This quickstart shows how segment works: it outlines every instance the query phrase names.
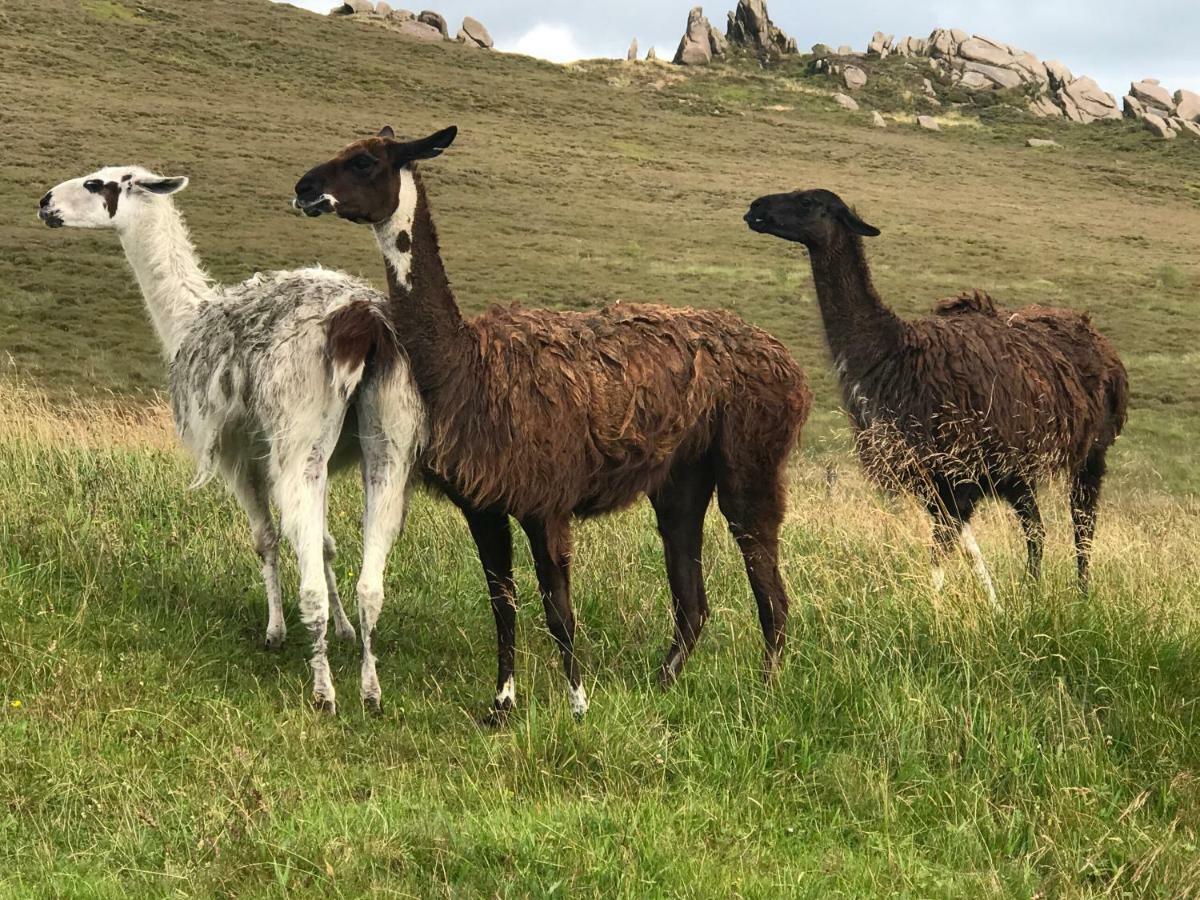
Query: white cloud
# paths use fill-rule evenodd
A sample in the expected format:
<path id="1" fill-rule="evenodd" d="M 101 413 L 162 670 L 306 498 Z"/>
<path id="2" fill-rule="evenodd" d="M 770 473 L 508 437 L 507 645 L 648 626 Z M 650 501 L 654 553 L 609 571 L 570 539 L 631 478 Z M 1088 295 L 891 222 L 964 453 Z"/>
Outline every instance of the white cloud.
<path id="1" fill-rule="evenodd" d="M 534 26 L 510 45 L 501 48 L 508 51 L 527 55 L 558 63 L 572 62 L 588 55 L 577 42 L 574 32 L 568 27 L 564 25 L 542 23 Z"/>

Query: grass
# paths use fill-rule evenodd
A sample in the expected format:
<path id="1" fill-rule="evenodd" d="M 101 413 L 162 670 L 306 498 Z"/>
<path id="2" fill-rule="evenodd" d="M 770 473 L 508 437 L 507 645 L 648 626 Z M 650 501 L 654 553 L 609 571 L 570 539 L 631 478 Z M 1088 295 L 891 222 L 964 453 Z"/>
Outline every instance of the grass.
<path id="1" fill-rule="evenodd" d="M 5 401 L 0 461 L 0 892 L 5 896 L 185 896 L 960 897 L 1196 896 L 1200 885 L 1200 729 L 1195 690 L 1200 674 L 1195 503 L 1119 492 L 1104 509 L 1093 598 L 1076 595 L 1064 509 L 1051 505 L 1049 569 L 1044 589 L 1025 588 L 1014 522 L 994 508 L 980 527 L 1006 611 L 993 616 L 963 565 L 941 598 L 927 590 L 926 525 L 907 504 L 883 506 L 846 470 L 828 500 L 822 471 L 798 467 L 784 546 L 795 611 L 786 668 L 770 690 L 757 680 L 761 638 L 735 548 L 713 515 L 705 556 L 714 616 L 679 686 L 662 696 L 651 677 L 668 637 L 669 605 L 658 540 L 645 507 L 579 529 L 575 595 L 593 709 L 582 724 L 571 719 L 554 650 L 541 622 L 528 555 L 520 548 L 520 709 L 504 731 L 483 730 L 473 721 L 490 697 L 495 649 L 483 583 L 462 522 L 446 503 L 421 494 L 388 580 L 389 599 L 378 640 L 386 713 L 377 721 L 359 711 L 355 651 L 338 645 L 332 655 L 343 708 L 336 720 L 309 711 L 302 630 L 289 603 L 290 640 L 278 656 L 259 650 L 265 607 L 242 516 L 218 487 L 187 493 L 190 465 L 175 452 L 164 409 L 119 415 L 90 401 L 85 415 L 20 395 Z M 340 478 L 331 503 L 343 592 L 353 584 L 360 496 L 351 478 Z"/>
<path id="2" fill-rule="evenodd" d="M 973 897 L 1200 897 L 1200 731 L 1197 727 L 1200 476 L 1193 462 L 1200 419 L 1200 325 L 1193 313 L 1200 276 L 1200 141 L 1157 142 L 1132 123 L 1076 127 L 1026 117 L 1005 96 L 937 113 L 957 125 L 933 136 L 916 129 L 922 73 L 896 58 L 874 64 L 857 115 L 833 107 L 831 80 L 807 73 L 805 59 L 767 70 L 741 59 L 700 72 L 598 61 L 565 68 L 507 55 L 404 42 L 385 30 L 250 0 L 0 0 L 1 99 L 0 224 L 0 544 L 0 896 Z M 265 606 L 243 519 L 219 487 L 194 492 L 157 397 L 164 368 L 113 234 L 46 231 L 32 214 L 46 187 L 108 163 L 136 162 L 193 178 L 180 202 L 211 272 L 221 280 L 318 261 L 383 281 L 373 242 L 342 222 L 306 222 L 285 212 L 294 179 L 347 140 L 390 122 L 409 135 L 456 122 L 463 133 L 452 152 L 426 167 L 451 274 L 468 310 L 499 301 L 581 308 L 623 298 L 731 308 L 783 338 L 811 375 L 818 401 L 795 470 L 784 557 L 795 608 L 787 668 L 769 691 L 757 681 L 760 638 L 737 552 L 713 516 L 705 556 L 714 616 L 678 688 L 660 696 L 651 677 L 667 641 L 669 602 L 657 535 L 646 507 L 580 526 L 575 591 L 593 707 L 583 724 L 571 721 L 524 547 L 519 548 L 521 712 L 499 733 L 475 725 L 493 679 L 493 626 L 466 529 L 442 500 L 421 495 L 391 568 L 379 649 L 387 715 L 377 722 L 358 711 L 354 650 L 333 651 L 344 712 L 333 721 L 309 712 L 302 632 L 290 608 L 291 640 L 278 656 L 259 652 Z M 1133 415 L 1111 459 L 1092 598 L 1076 595 L 1061 490 L 1045 494 L 1052 541 L 1044 586 L 1025 587 L 1017 528 L 1001 510 L 989 510 L 979 529 L 1006 611 L 991 615 L 963 566 L 941 598 L 927 590 L 927 523 L 907 504 L 882 500 L 858 480 L 803 256 L 745 231 L 739 217 L 754 196 L 795 186 L 835 188 L 885 233 L 870 248 L 879 289 L 905 315 L 965 287 L 982 286 L 1010 306 L 1040 301 L 1087 310 L 1119 347 L 1133 377 Z M 361 502 L 352 478 L 339 479 L 330 506 L 344 594 L 353 586 Z M 1060 142 L 1054 155 L 1023 150 L 1031 135 Z M 885 131 L 869 126 L 875 108 L 893 122 Z M 827 498 L 825 467 L 841 475 Z"/>

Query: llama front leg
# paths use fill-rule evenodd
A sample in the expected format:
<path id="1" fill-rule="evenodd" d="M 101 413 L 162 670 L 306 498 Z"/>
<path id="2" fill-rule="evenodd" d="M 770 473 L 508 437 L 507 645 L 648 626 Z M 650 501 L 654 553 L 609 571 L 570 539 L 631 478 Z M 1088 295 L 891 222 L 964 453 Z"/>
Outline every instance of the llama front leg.
<path id="1" fill-rule="evenodd" d="M 570 597 L 570 566 L 571 536 L 569 523 L 531 519 L 521 523 L 529 539 L 537 574 L 548 628 L 561 652 L 564 672 L 568 682 L 570 705 L 575 718 L 581 718 L 587 711 L 589 703 L 574 648 L 576 625 Z"/>
<path id="2" fill-rule="evenodd" d="M 280 649 L 286 636 L 286 629 L 278 569 L 278 536 L 271 514 L 268 492 L 260 473 L 252 466 L 235 462 L 223 466 L 224 474 L 238 501 L 247 514 L 251 527 L 255 549 L 261 561 L 261 569 L 268 605 L 268 621 L 264 643 L 267 650 L 274 651 Z"/>
<path id="3" fill-rule="evenodd" d="M 511 533 L 507 514 L 493 510 L 480 510 L 463 506 L 463 512 L 476 545 L 488 588 L 497 633 L 497 672 L 496 691 L 491 710 L 484 720 L 488 725 L 500 725 L 514 707 L 516 698 L 515 677 L 516 590 L 512 569 Z"/>
<path id="4" fill-rule="evenodd" d="M 977 578 L 983 588 L 991 606 L 996 610 L 1000 610 L 995 588 L 984 558 L 969 523 L 963 523 L 960 535 L 960 541 L 965 552 L 970 559 Z"/>

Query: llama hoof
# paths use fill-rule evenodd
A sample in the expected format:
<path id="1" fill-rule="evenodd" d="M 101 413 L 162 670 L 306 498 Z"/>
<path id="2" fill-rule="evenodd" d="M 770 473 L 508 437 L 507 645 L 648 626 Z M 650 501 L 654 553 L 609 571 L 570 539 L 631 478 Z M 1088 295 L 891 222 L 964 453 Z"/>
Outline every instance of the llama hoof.
<path id="1" fill-rule="evenodd" d="M 513 710 L 513 706 L 509 701 L 501 705 L 494 705 L 481 716 L 479 718 L 479 724 L 485 728 L 494 729 L 502 728 L 507 724 L 510 714 Z"/>
<path id="2" fill-rule="evenodd" d="M 383 714 L 383 708 L 381 698 L 377 697 L 365 697 L 363 700 L 365 710 L 371 717 L 380 718 Z"/>
<path id="3" fill-rule="evenodd" d="M 263 644 L 263 648 L 268 652 L 278 652 L 282 647 L 285 640 L 285 632 L 280 632 L 268 633 Z"/>
<path id="4" fill-rule="evenodd" d="M 677 672 L 669 665 L 664 663 L 658 672 L 657 681 L 660 690 L 664 693 L 670 691 L 677 679 Z"/>
<path id="5" fill-rule="evenodd" d="M 337 712 L 335 700 L 323 697 L 318 695 L 313 698 L 313 706 L 315 711 L 323 715 L 336 716 Z"/>
<path id="6" fill-rule="evenodd" d="M 356 643 L 357 637 L 354 627 L 348 622 L 335 622 L 334 628 L 336 637 L 343 642 L 352 644 Z"/>
<path id="7" fill-rule="evenodd" d="M 772 686 L 777 680 L 780 667 L 780 659 L 778 655 L 768 655 L 764 661 L 763 680 L 765 685 Z"/>

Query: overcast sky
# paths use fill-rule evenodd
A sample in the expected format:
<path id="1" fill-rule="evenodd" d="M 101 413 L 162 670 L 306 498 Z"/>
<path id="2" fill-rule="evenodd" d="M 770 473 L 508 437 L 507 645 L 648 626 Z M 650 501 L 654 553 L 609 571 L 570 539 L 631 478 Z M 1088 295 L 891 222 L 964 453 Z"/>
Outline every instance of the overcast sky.
<path id="1" fill-rule="evenodd" d="M 873 31 L 925 37 L 935 27 L 956 27 L 1018 46 L 1045 60 L 1060 59 L 1078 75 L 1091 75 L 1118 98 L 1127 91 L 1130 81 L 1153 76 L 1171 90 L 1185 88 L 1200 91 L 1200 2 L 1196 0 L 1143 0 L 1137 4 L 1113 0 L 877 0 L 860 0 L 850 3 L 818 3 L 811 0 L 769 0 L 770 17 L 805 49 L 818 42 L 864 49 Z M 521 52 L 560 62 L 593 56 L 623 57 L 632 37 L 638 37 L 642 55 L 653 45 L 661 55 L 673 55 L 693 0 L 428 0 L 428 6 L 445 15 L 453 34 L 464 15 L 471 15 L 485 23 L 500 49 Z M 724 32 L 726 12 L 736 6 L 736 0 L 720 0 L 705 7 L 710 20 Z M 323 13 L 337 5 L 336 0 L 285 0 Z M 403 0 L 389 0 L 394 8 L 409 8 Z"/>

